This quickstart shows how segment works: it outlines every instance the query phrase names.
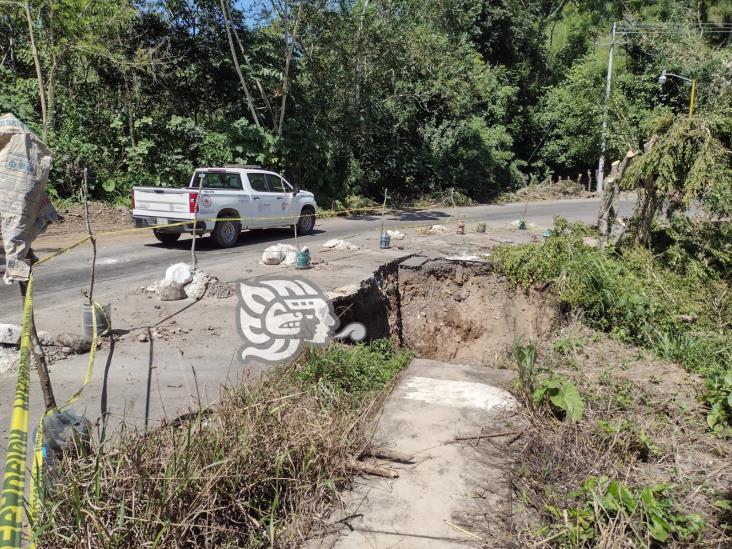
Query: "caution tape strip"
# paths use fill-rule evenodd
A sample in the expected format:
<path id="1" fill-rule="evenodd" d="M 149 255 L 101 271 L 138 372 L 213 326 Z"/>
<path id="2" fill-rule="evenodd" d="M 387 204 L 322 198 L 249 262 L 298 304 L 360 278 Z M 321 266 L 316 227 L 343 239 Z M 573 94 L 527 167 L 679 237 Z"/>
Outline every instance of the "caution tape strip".
<path id="1" fill-rule="evenodd" d="M 255 218 L 241 217 L 210 217 L 164 224 L 159 224 L 142 227 L 138 227 L 113 231 L 104 231 L 96 233 L 95 237 L 113 236 L 120 234 L 140 232 L 158 229 L 180 227 L 204 221 L 219 222 L 233 221 L 238 222 L 243 222 Z M 74 249 L 84 243 L 91 239 L 88 235 L 78 241 L 38 260 L 35 264 L 37 266 L 48 262 Z M 419 228 L 433 225 L 433 223 L 429 223 L 417 225 L 405 222 L 403 223 L 384 223 L 384 229 L 412 228 Z M 451 223 L 456 217 L 457 207 L 453 205 L 453 211 L 443 223 L 447 225 Z M 267 218 L 270 220 L 289 220 L 294 221 L 294 216 Z M 347 210 L 348 212 L 367 211 L 373 212 L 374 208 L 364 208 L 360 209 Z"/>
<path id="2" fill-rule="evenodd" d="M 0 498 L 0 548 L 21 548 L 23 536 L 23 522 L 25 502 L 26 458 L 28 447 L 30 367 L 32 349 L 33 285 L 33 273 L 30 274 L 24 304 L 20 348 L 19 366 L 12 412 L 9 439 Z M 85 376 L 81 386 L 62 406 L 47 411 L 41 416 L 36 436 L 30 480 L 30 497 L 27 511 L 31 529 L 36 524 L 41 500 L 42 478 L 44 453 L 43 446 L 43 419 L 68 407 L 78 399 L 92 378 L 99 334 L 98 333 L 96 310 L 104 311 L 102 305 L 93 301 L 94 314 L 92 316 L 92 342 Z"/>
<path id="3" fill-rule="evenodd" d="M 19 367 L 12 413 L 7 455 L 4 471 L 2 490 L 0 497 L 0 548 L 8 547 L 20 548 L 22 541 L 22 524 L 24 512 L 24 497 L 26 473 L 26 456 L 28 444 L 29 400 L 31 346 L 32 299 L 33 277 L 31 273 L 28 282 L 27 293 L 24 303 L 20 350 Z"/>
<path id="4" fill-rule="evenodd" d="M 105 316 L 107 326 L 111 325 L 102 305 L 92 299 L 92 336 L 90 353 L 84 378 L 80 387 L 62 406 L 47 410 L 41 416 L 36 434 L 33 458 L 33 466 L 31 471 L 30 498 L 28 509 L 29 521 L 33 532 L 39 513 L 42 500 L 43 480 L 43 461 L 45 457 L 45 451 L 43 443 L 43 420 L 52 414 L 60 412 L 78 400 L 91 379 L 93 373 L 98 341 L 97 311 L 101 311 Z M 35 549 L 35 539 L 31 544 L 31 549 Z"/>

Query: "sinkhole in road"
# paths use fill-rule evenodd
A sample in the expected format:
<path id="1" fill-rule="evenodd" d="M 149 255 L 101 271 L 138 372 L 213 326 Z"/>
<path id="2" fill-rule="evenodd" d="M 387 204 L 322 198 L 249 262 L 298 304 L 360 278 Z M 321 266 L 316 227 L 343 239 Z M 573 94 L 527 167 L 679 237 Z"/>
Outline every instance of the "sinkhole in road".
<path id="1" fill-rule="evenodd" d="M 414 351 L 418 357 L 454 363 L 494 365 L 515 342 L 548 338 L 560 322 L 560 310 L 545 294 L 536 290 L 525 292 L 512 288 L 502 275 L 497 274 L 489 263 L 474 263 L 412 257 L 406 260 L 386 264 L 364 283 L 356 294 L 334 299 L 334 306 L 343 327 L 354 320 L 365 324 L 369 340 L 388 337 L 398 344 Z"/>

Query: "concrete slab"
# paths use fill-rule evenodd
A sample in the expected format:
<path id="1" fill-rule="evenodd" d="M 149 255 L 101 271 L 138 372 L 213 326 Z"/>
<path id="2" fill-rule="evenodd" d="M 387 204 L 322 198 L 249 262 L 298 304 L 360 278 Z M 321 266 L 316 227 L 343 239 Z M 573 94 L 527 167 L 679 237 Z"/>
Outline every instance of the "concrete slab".
<path id="1" fill-rule="evenodd" d="M 410 257 L 406 259 L 400 263 L 400 267 L 410 269 L 416 269 L 424 265 L 428 260 L 429 262 L 429 257 L 421 255 L 416 255 Z"/>
<path id="2" fill-rule="evenodd" d="M 416 465 L 396 465 L 383 462 L 378 464 L 399 470 L 398 479 L 367 478 L 358 480 L 351 491 L 341 495 L 346 505 L 343 515 L 335 519 L 346 525 L 338 535 L 311 541 L 311 549 L 328 547 L 346 549 L 367 547 L 436 548 L 464 545 L 480 547 L 490 543 L 479 534 L 470 535 L 469 516 L 491 516 L 505 498 L 506 492 L 502 472 L 506 456 L 494 455 L 486 462 L 486 450 L 455 441 L 456 437 L 503 430 L 513 414 L 514 398 L 505 389 L 512 375 L 509 371 L 475 366 L 457 365 L 416 358 L 408 367 L 385 404 L 374 438 L 374 444 L 416 456 Z"/>

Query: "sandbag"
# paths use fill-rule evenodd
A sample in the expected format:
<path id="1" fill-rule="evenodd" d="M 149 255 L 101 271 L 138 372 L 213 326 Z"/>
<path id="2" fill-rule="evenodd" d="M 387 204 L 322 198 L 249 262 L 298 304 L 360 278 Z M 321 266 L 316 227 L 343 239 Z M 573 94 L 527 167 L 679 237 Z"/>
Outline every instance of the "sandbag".
<path id="1" fill-rule="evenodd" d="M 29 251 L 33 240 L 45 230 L 50 222 L 58 222 L 58 215 L 46 194 L 46 189 L 52 161 L 52 154 L 49 148 L 24 124 L 10 113 L 0 116 L 0 233 L 3 239 L 5 270 L 4 281 L 27 280 L 30 272 L 31 258 Z"/>

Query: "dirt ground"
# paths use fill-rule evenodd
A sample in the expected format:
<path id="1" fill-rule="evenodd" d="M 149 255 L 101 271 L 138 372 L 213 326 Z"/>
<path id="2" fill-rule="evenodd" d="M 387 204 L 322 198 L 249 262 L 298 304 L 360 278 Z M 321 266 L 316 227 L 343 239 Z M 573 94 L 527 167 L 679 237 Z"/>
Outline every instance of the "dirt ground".
<path id="1" fill-rule="evenodd" d="M 92 230 L 96 232 L 112 231 L 134 227 L 129 208 L 124 206 L 114 206 L 104 202 L 93 201 L 88 204 Z M 58 213 L 64 218 L 62 223 L 49 226 L 46 232 L 48 236 L 87 232 L 85 209 L 84 204 L 75 204 L 67 207 L 57 207 Z"/>
<path id="2" fill-rule="evenodd" d="M 426 271 L 404 274 L 400 278 L 403 343 L 421 356 L 464 364 L 494 364 L 518 339 L 530 340 L 547 337 L 559 320 L 557 310 L 542 296 L 530 295 L 511 289 L 503 277 L 493 274 L 488 266 L 482 269 L 460 266 L 440 265 Z"/>

